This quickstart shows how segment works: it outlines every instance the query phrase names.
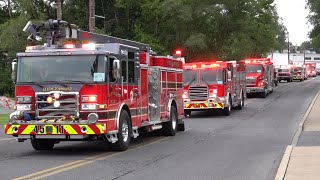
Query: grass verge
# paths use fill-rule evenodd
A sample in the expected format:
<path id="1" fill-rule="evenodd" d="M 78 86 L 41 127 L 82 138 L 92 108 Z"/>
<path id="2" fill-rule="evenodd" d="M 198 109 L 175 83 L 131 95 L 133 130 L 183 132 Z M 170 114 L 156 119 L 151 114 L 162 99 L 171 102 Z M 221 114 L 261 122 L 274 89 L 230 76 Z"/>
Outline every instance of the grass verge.
<path id="1" fill-rule="evenodd" d="M 9 114 L 0 114 L 0 125 L 3 125 L 7 123 L 8 121 Z"/>

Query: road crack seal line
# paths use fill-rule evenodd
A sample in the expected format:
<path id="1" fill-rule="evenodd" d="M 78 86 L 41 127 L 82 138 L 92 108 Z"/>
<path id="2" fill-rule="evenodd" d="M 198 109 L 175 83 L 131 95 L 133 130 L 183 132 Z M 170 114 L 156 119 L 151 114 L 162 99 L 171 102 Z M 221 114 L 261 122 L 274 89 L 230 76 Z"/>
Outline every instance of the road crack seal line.
<path id="1" fill-rule="evenodd" d="M 283 86 L 280 87 L 286 87 L 288 88 L 283 89 L 280 94 L 279 94 L 271 99 L 270 100 L 269 102 L 265 104 L 260 108 L 259 108 L 255 111 L 247 118 L 243 119 L 244 120 L 248 120 L 253 118 L 257 113 L 265 111 L 267 108 L 271 106 L 274 102 L 279 101 L 282 96 L 286 93 L 290 92 L 291 91 L 296 89 L 294 88 L 302 84 L 301 83 L 302 82 L 298 82 L 300 83 L 295 83 L 291 86 L 290 85 L 292 84 L 290 84 Z M 302 83 L 305 83 L 309 81 L 305 81 L 303 82 Z M 310 84 L 307 85 L 310 86 Z M 302 87 L 305 88 L 305 87 L 306 86 Z"/>

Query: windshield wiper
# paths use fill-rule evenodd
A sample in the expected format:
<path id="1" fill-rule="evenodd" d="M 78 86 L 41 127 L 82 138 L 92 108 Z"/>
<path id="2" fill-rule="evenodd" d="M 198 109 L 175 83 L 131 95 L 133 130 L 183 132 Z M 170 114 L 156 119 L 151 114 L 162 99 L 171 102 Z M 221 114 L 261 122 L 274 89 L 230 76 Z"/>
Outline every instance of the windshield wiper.
<path id="1" fill-rule="evenodd" d="M 66 80 L 62 82 L 72 83 L 76 83 L 89 84 L 89 82 L 78 80 Z"/>
<path id="2" fill-rule="evenodd" d="M 48 83 L 56 83 L 62 86 L 67 87 L 68 87 L 68 86 L 62 83 L 60 82 L 62 81 L 43 81 L 41 82 Z"/>
<path id="3" fill-rule="evenodd" d="M 26 81 L 28 82 L 21 82 L 24 83 L 33 84 L 37 85 L 42 88 L 44 88 L 44 86 L 43 86 L 38 82 Z"/>
<path id="4" fill-rule="evenodd" d="M 188 85 L 189 87 L 195 80 L 195 76 L 193 79 Z"/>
<path id="5" fill-rule="evenodd" d="M 205 81 L 203 77 L 201 78 L 203 82 L 204 82 L 208 85 L 210 84 L 206 81 Z"/>

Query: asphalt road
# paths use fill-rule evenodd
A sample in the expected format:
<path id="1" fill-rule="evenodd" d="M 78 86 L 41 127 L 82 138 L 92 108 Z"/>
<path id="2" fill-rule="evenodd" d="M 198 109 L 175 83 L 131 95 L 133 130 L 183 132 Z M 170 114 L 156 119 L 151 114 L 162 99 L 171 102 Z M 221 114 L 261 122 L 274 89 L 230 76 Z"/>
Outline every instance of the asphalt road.
<path id="1" fill-rule="evenodd" d="M 285 149 L 291 142 L 300 121 L 318 90 L 319 90 L 320 78 L 303 82 L 281 83 L 274 93 L 265 99 L 257 98 L 248 99 L 242 111 L 234 110 L 231 116 L 227 117 L 214 113 L 201 112 L 195 113 L 189 118 L 185 119 L 187 131 L 178 133 L 175 137 L 151 136 L 138 138 L 126 152 L 110 152 L 104 143 L 72 142 L 57 144 L 53 151 L 39 152 L 33 150 L 29 141 L 18 143 L 9 136 L 3 135 L 3 127 L 0 127 L 0 179 L 78 179 L 179 179 L 213 179 L 258 180 L 273 180 Z"/>

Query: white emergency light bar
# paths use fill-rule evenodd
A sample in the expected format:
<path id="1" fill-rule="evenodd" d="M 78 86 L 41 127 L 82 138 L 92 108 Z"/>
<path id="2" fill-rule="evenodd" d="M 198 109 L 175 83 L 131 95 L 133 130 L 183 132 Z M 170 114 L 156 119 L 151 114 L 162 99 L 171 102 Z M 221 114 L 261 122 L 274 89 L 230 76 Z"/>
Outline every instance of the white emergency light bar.
<path id="1" fill-rule="evenodd" d="M 79 46 L 75 45 L 77 44 L 69 43 L 67 43 L 62 46 L 58 46 L 54 45 L 50 47 L 45 46 L 45 45 L 27 46 L 25 52 L 37 52 L 41 50 L 63 50 L 61 51 L 65 50 L 72 51 L 79 50 L 96 50 L 97 46 L 96 44 L 92 43 L 84 43 Z"/>
<path id="2" fill-rule="evenodd" d="M 251 64 L 251 63 L 255 64 L 259 64 L 264 63 L 262 64 L 272 63 L 271 60 L 245 60 L 246 65 L 247 64 Z"/>

